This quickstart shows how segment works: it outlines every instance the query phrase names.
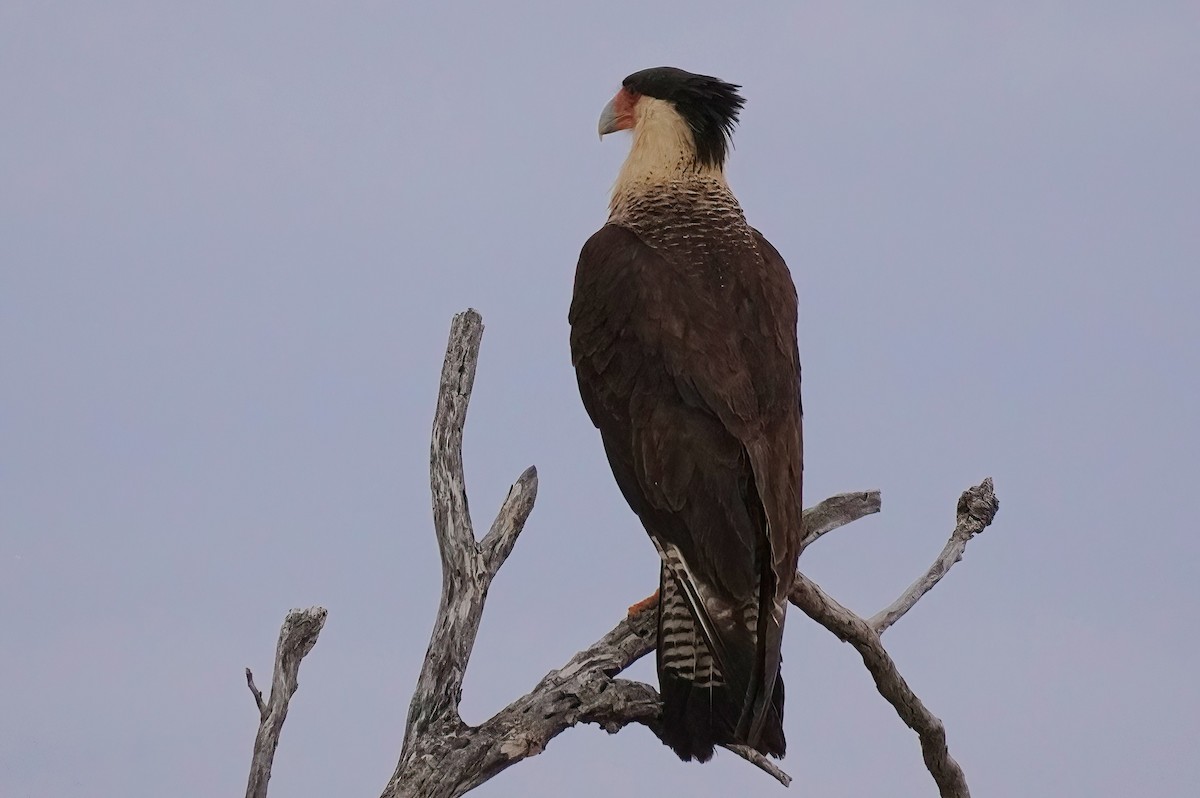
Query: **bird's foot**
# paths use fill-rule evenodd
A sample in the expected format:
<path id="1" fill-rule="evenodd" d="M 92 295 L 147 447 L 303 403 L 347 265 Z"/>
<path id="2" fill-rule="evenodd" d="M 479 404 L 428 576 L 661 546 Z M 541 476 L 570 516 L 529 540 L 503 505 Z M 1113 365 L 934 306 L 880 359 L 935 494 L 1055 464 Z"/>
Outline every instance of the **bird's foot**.
<path id="1" fill-rule="evenodd" d="M 642 600 L 632 605 L 628 609 L 628 615 L 631 617 L 639 614 L 656 606 L 660 599 L 660 594 L 657 589 L 653 594 Z"/>

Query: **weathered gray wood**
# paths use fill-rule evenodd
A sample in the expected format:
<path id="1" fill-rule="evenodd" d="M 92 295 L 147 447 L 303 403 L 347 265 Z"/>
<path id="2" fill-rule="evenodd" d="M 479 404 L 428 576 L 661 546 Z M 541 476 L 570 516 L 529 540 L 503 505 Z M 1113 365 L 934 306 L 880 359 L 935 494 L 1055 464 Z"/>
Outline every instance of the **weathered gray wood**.
<path id="1" fill-rule="evenodd" d="M 476 638 L 485 590 L 481 590 L 483 569 L 473 530 L 466 493 L 461 450 L 464 425 L 474 379 L 483 326 L 479 314 L 470 309 L 454 317 L 445 356 L 431 438 L 430 471 L 433 517 L 442 566 L 442 590 L 441 599 L 426 659 L 409 709 L 408 733 L 420 733 L 436 721 L 457 712 L 465 670 Z"/>
<path id="2" fill-rule="evenodd" d="M 954 564 L 961 560 L 968 542 L 989 525 L 996 515 L 999 505 L 991 478 L 986 478 L 981 484 L 964 491 L 958 503 L 956 525 L 944 549 L 925 574 L 911 585 L 896 601 L 869 619 L 868 623 L 880 635 L 915 605 L 918 600 L 935 586 Z"/>
<path id="3" fill-rule="evenodd" d="M 430 474 L 435 530 L 442 562 L 442 594 L 426 657 L 410 706 L 402 751 L 396 768 L 382 794 L 384 798 L 456 798 L 518 762 L 541 753 L 555 736 L 579 723 L 595 723 L 613 734 L 633 722 L 659 733 L 660 698 L 652 686 L 616 677 L 655 647 L 655 620 L 653 611 L 626 617 L 598 641 L 546 675 L 533 689 L 478 726 L 468 726 L 458 714 L 462 685 L 490 585 L 515 544 L 536 499 L 537 473 L 531 466 L 515 481 L 487 535 L 477 543 L 468 509 L 461 446 L 483 328 L 480 316 L 471 309 L 455 317 L 449 338 L 432 433 Z M 919 734 L 924 759 L 943 797 L 969 797 L 962 770 L 948 753 L 944 728 L 906 684 L 879 639 L 882 632 L 907 612 L 961 557 L 966 542 L 990 524 L 998 506 L 990 479 L 964 493 L 958 505 L 958 521 L 950 542 L 929 571 L 891 605 L 867 622 L 840 604 L 800 573 L 790 598 L 805 613 L 858 650 L 879 691 L 907 725 Z M 309 638 L 296 637 L 291 613 L 281 632 L 272 697 L 264 704 L 248 669 L 247 681 L 260 708 L 261 721 L 247 797 L 265 798 L 271 763 L 301 657 L 311 649 L 326 613 L 314 607 L 320 618 Z M 832 530 L 880 510 L 879 491 L 838 494 L 805 511 L 805 547 Z M 766 758 L 742 745 L 727 748 L 787 785 L 791 778 Z"/>
<path id="4" fill-rule="evenodd" d="M 655 649 L 655 619 L 653 611 L 623 618 L 609 633 L 556 670 L 549 672 L 532 690 L 477 727 L 467 726 L 455 712 L 418 735 L 409 730 L 399 765 L 383 793 L 384 798 L 450 798 L 460 796 L 514 764 L 542 752 L 554 737 L 579 723 L 594 723 L 613 733 L 632 723 L 642 724 L 657 734 L 661 704 L 654 687 L 614 677 Z M 878 491 L 837 495 L 805 511 L 805 522 L 826 532 L 879 510 Z M 792 780 L 783 770 L 758 753 L 743 746 L 731 746 L 727 748 L 787 785 Z M 505 539 L 506 518 L 526 495 L 515 486 L 481 548 L 488 549 L 488 538 Z M 481 571 L 479 578 L 489 583 L 494 573 Z M 460 589 L 475 596 L 470 587 Z"/>
<path id="5" fill-rule="evenodd" d="M 537 469 L 530 465 L 521 475 L 510 489 L 509 493 L 488 533 L 479 544 L 480 554 L 490 578 L 494 578 L 499 569 L 510 554 L 520 532 L 533 507 L 537 489 Z"/>
<path id="6" fill-rule="evenodd" d="M 537 489 L 537 470 L 530 466 L 514 483 L 487 535 L 477 543 L 470 518 L 462 461 L 462 439 L 483 329 L 482 318 L 472 309 L 454 316 L 446 351 L 432 433 L 430 467 L 435 532 L 442 561 L 442 594 L 427 654 L 410 706 L 401 756 L 384 795 L 434 796 L 444 794 L 450 779 L 436 775 L 450 766 L 449 776 L 454 776 L 453 764 L 462 758 L 469 730 L 458 711 L 466 668 L 474 645 L 489 587 L 512 549 L 533 507 Z M 438 777 L 441 787 L 430 782 Z"/>
<path id="7" fill-rule="evenodd" d="M 269 779 L 282 727 L 287 715 L 289 703 L 298 688 L 298 672 L 301 660 L 313 649 L 327 616 L 327 611 L 319 606 L 303 610 L 291 610 L 282 625 L 277 645 L 270 698 L 264 703 L 261 692 L 255 687 L 251 669 L 246 669 L 247 683 L 255 698 L 260 714 L 260 722 L 255 741 L 246 794 L 246 798 L 266 798 Z"/>
<path id="8" fill-rule="evenodd" d="M 254 696 L 260 715 L 260 720 L 265 716 L 267 711 L 261 691 L 256 686 L 251 669 L 248 666 L 245 670 L 245 674 L 248 686 Z"/>
<path id="9" fill-rule="evenodd" d="M 838 494 L 826 499 L 819 504 L 804 511 L 803 520 L 805 534 L 800 547 L 801 551 L 827 533 L 863 516 L 879 512 L 881 508 L 881 493 L 877 490 Z"/>
<path id="10" fill-rule="evenodd" d="M 893 707 L 903 722 L 918 734 L 924 761 L 943 798 L 969 798 L 969 789 L 962 769 L 949 753 L 944 725 L 927 708 L 906 683 L 882 644 L 880 635 L 900 618 L 948 572 L 949 568 L 960 561 L 967 542 L 991 523 L 999 507 L 991 478 L 987 478 L 979 485 L 965 491 L 958 501 L 956 526 L 947 545 L 929 570 L 892 604 L 868 620 L 863 619 L 830 597 L 803 574 L 799 574 L 790 598 L 795 605 L 842 640 L 855 647 L 873 678 L 879 692 Z"/>
<path id="11" fill-rule="evenodd" d="M 657 692 L 651 686 L 616 678 L 628 666 L 654 649 L 654 616 L 650 611 L 624 619 L 605 636 L 541 680 L 532 690 L 477 727 L 465 725 L 457 712 L 463 676 L 490 583 L 510 551 L 532 506 L 535 477 L 531 469 L 515 484 L 488 535 L 477 545 L 471 530 L 462 475 L 461 436 L 482 328 L 478 315 L 470 311 L 454 318 L 435 423 L 431 469 L 439 545 L 443 551 L 443 596 L 429 653 L 414 697 L 400 762 L 383 793 L 384 798 L 450 798 L 460 796 L 519 761 L 541 753 L 554 737 L 577 723 L 595 723 L 613 733 L 631 723 L 640 723 L 657 732 L 660 708 Z M 881 693 L 894 705 L 903 720 L 921 733 L 926 760 L 939 785 L 966 781 L 946 749 L 944 730 L 906 686 L 870 625 L 830 598 L 801 574 L 791 598 L 811 617 L 860 649 Z M 805 511 L 806 546 L 833 529 L 881 509 L 878 490 L 837 495 Z M 791 778 L 774 764 L 743 746 L 729 748 L 787 784 Z M 936 582 L 936 578 L 922 591 L 906 594 L 900 616 Z M 971 536 L 991 522 L 988 515 Z"/>
<path id="12" fill-rule="evenodd" d="M 918 733 L 924 760 L 939 789 L 942 798 L 969 798 L 969 791 L 962 769 L 949 754 L 944 727 L 939 719 L 930 712 L 908 686 L 883 646 L 879 636 L 867 622 L 831 598 L 803 574 L 798 574 L 796 584 L 790 596 L 792 602 L 814 620 L 856 649 L 874 680 L 878 691 L 893 707 L 903 722 Z"/>

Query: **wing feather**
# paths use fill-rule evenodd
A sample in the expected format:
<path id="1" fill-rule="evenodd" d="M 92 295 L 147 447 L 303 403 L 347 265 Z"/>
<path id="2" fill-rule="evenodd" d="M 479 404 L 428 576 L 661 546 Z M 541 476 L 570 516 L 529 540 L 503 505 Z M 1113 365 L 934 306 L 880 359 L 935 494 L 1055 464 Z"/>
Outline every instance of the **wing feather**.
<path id="1" fill-rule="evenodd" d="M 757 248 L 736 256 L 736 262 L 679 263 L 646 245 L 632 232 L 610 223 L 590 238 L 581 253 L 570 315 L 572 355 L 585 408 L 599 430 L 619 488 L 661 551 L 671 553 L 664 561 L 696 619 L 703 636 L 735 696 L 742 696 L 737 734 L 757 740 L 769 716 L 778 721 L 781 696 L 773 698 L 787 593 L 794 578 L 799 531 L 802 457 L 795 292 L 786 264 L 755 230 Z"/>

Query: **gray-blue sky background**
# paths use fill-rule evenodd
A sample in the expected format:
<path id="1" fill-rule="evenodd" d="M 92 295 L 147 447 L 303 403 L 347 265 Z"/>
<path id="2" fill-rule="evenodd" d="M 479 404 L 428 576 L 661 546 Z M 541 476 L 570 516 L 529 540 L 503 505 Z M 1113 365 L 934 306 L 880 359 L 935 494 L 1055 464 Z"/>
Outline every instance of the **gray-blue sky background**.
<path id="1" fill-rule="evenodd" d="M 603 632 L 656 584 L 654 552 L 618 493 L 577 395 L 568 355 L 566 313 L 579 246 L 600 225 L 626 140 L 594 137 L 597 114 L 629 71 L 669 63 L 743 83 L 748 102 L 728 174 L 750 218 L 786 256 L 800 290 L 809 503 L 839 490 L 882 488 L 885 512 L 829 536 L 800 565 L 843 603 L 870 614 L 895 597 L 941 550 L 960 490 L 993 475 L 1002 512 L 947 579 L 886 637 L 906 679 L 941 718 L 976 795 L 1189 796 L 1200 781 L 1197 680 L 1200 543 L 1195 521 L 1200 265 L 1200 13 L 1195 3 L 632 3 L 65 3 L 7 1 L 0 20 L 0 795 L 214 796 L 242 791 L 257 719 L 241 668 L 268 676 L 278 626 L 289 606 L 326 605 L 331 618 L 302 671 L 272 780 L 272 796 L 377 795 L 392 771 L 439 591 L 427 489 L 428 432 L 449 316 L 473 305 L 488 324 L 465 444 L 471 504 L 481 526 L 525 465 L 539 466 L 542 492 L 525 533 L 494 587 L 465 687 L 464 716 L 480 721 Z M 796 612 L 786 638 L 789 758 L 797 795 L 932 795 L 915 739 L 878 695 L 854 652 Z M 476 791 L 479 796 L 784 795 L 767 777 L 730 756 L 685 767 L 641 728 L 612 736 L 584 727 Z"/>

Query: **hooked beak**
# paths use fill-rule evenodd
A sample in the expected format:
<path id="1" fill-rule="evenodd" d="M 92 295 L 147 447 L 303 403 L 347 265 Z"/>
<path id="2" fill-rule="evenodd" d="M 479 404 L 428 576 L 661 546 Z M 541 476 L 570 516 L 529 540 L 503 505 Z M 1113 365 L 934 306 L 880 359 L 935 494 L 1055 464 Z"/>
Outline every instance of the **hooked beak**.
<path id="1" fill-rule="evenodd" d="M 602 139 L 604 135 L 615 132 L 620 129 L 618 126 L 618 121 L 619 117 L 616 108 L 616 97 L 615 97 L 607 103 L 603 110 L 599 119 L 598 126 L 599 137 Z"/>

